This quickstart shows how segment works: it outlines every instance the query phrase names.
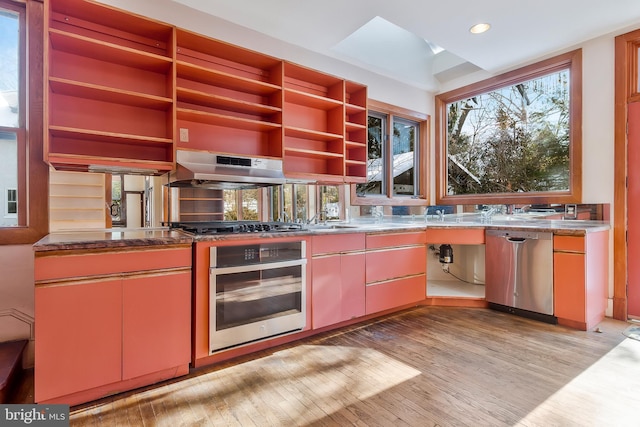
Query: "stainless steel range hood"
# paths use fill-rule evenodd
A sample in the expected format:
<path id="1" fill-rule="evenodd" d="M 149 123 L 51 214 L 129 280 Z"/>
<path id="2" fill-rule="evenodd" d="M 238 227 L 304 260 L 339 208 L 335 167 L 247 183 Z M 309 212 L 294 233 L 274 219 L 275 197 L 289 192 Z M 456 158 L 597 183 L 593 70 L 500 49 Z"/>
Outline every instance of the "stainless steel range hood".
<path id="1" fill-rule="evenodd" d="M 243 156 L 239 156 L 196 151 L 177 150 L 176 155 L 177 168 L 169 175 L 169 185 L 173 187 L 195 187 L 215 189 L 227 189 L 254 188 L 263 186 L 285 184 L 282 160 Z"/>

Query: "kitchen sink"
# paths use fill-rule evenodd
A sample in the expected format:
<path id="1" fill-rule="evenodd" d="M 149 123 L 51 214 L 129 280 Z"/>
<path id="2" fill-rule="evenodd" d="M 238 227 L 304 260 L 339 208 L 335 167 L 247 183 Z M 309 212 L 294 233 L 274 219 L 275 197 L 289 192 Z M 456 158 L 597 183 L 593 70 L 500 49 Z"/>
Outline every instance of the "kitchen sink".
<path id="1" fill-rule="evenodd" d="M 339 224 L 333 224 L 327 223 L 329 224 L 321 224 L 309 225 L 308 228 L 310 230 L 331 230 L 350 229 L 354 229 L 359 228 L 359 227 L 355 225 Z"/>

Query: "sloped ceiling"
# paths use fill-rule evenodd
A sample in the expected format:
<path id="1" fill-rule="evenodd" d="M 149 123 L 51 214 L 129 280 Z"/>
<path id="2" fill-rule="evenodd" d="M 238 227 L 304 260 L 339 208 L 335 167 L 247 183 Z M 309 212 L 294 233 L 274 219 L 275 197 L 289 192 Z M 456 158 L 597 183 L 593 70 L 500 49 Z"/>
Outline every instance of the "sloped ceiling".
<path id="1" fill-rule="evenodd" d="M 440 84 L 468 73 L 483 70 L 494 74 L 571 47 L 596 37 L 640 25 L 640 0 L 539 0 L 535 2 L 520 0 L 460 0 L 456 1 L 428 0 L 257 0 L 172 0 L 188 7 L 295 45 L 381 74 L 423 89 L 437 91 Z M 480 22 L 491 23 L 491 31 L 478 35 L 470 34 L 469 27 Z"/>

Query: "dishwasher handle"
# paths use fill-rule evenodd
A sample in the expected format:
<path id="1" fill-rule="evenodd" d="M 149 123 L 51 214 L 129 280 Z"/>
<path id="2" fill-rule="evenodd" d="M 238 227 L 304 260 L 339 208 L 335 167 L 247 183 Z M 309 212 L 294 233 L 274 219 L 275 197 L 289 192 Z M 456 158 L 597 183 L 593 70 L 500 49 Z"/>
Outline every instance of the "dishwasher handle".
<path id="1" fill-rule="evenodd" d="M 506 237 L 505 235 L 505 238 L 508 242 L 515 243 L 517 244 L 526 242 L 527 238 L 521 237 Z"/>

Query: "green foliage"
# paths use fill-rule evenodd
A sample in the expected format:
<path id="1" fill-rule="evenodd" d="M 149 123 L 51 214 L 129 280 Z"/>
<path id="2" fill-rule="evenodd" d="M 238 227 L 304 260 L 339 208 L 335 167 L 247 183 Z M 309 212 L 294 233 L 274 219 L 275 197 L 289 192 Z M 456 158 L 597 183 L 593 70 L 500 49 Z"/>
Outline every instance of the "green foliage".
<path id="1" fill-rule="evenodd" d="M 570 128 L 569 117 L 568 70 L 456 102 L 448 105 L 448 194 L 473 194 L 556 191 L 569 189 L 569 140 Z"/>

